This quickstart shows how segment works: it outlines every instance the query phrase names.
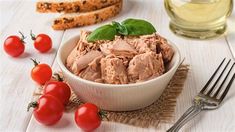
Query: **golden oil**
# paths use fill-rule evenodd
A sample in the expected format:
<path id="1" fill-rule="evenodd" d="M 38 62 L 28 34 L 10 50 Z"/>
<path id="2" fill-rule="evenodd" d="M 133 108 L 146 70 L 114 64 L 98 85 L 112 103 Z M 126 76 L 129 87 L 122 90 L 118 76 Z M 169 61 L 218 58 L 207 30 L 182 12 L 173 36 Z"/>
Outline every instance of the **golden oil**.
<path id="1" fill-rule="evenodd" d="M 194 38 L 204 39 L 214 37 L 220 35 L 224 33 L 226 29 L 226 22 L 227 16 L 231 14 L 232 8 L 232 0 L 165 0 L 165 7 L 167 12 L 171 19 L 170 25 L 170 29 L 175 33 L 184 36 Z"/>

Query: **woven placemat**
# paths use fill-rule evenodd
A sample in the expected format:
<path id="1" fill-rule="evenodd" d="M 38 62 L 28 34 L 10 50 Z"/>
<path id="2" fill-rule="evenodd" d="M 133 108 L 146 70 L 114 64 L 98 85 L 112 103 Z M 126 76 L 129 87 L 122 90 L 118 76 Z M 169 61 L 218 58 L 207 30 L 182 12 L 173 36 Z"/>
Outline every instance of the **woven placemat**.
<path id="1" fill-rule="evenodd" d="M 166 123 L 171 122 L 173 117 L 174 117 L 174 113 L 176 104 L 176 100 L 178 96 L 181 92 L 183 88 L 187 75 L 188 71 L 189 70 L 188 65 L 181 65 L 178 69 L 170 82 L 158 100 L 151 105 L 145 108 L 139 110 L 128 112 L 108 112 L 108 117 L 110 121 L 112 121 L 127 124 L 145 128 L 146 127 L 157 127 L 161 123 Z"/>
<path id="2" fill-rule="evenodd" d="M 172 79 L 158 100 L 151 105 L 142 109 L 133 111 L 125 112 L 111 112 L 107 111 L 107 116 L 109 120 L 109 121 L 121 123 L 145 128 L 146 127 L 153 127 L 158 128 L 161 123 L 165 123 L 172 122 L 173 116 L 174 118 L 174 113 L 176 102 L 176 100 L 178 96 L 181 92 L 188 73 L 189 67 L 188 65 L 180 65 Z M 77 107 L 82 103 L 72 91 L 72 94 L 70 100 L 65 109 L 66 112 L 74 112 Z M 37 95 L 41 95 L 42 88 L 39 88 L 35 93 L 34 95 L 37 96 Z"/>

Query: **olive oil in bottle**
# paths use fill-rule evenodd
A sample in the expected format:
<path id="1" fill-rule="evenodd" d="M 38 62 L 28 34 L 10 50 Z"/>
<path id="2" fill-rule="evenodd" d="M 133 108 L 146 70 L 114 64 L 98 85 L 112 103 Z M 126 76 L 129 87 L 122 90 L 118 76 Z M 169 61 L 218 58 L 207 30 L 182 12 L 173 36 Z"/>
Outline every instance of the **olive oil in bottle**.
<path id="1" fill-rule="evenodd" d="M 204 39 L 214 37 L 220 35 L 224 33 L 226 29 L 226 22 L 227 16 L 231 13 L 232 7 L 232 0 L 165 0 L 165 7 L 167 12 L 171 19 L 170 25 L 170 29 L 175 33 L 184 36 L 194 38 Z"/>

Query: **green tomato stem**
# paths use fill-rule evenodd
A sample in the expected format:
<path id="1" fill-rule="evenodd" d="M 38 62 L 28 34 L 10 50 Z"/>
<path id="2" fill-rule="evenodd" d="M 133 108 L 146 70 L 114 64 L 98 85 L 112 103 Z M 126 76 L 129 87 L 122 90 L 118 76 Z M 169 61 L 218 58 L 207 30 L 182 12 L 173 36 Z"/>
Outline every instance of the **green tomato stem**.
<path id="1" fill-rule="evenodd" d="M 30 35 L 32 40 L 36 40 L 36 38 L 35 34 L 32 33 L 32 30 L 30 30 Z"/>
<path id="2" fill-rule="evenodd" d="M 100 110 L 98 114 L 100 116 L 101 120 L 105 118 L 108 122 L 109 120 L 107 116 L 107 112 L 106 112 L 102 110 Z"/>
<path id="3" fill-rule="evenodd" d="M 26 39 L 26 35 L 25 37 L 24 35 L 21 31 L 17 31 L 21 34 L 21 42 L 24 43 L 26 42 L 24 40 Z"/>
<path id="4" fill-rule="evenodd" d="M 39 105 L 38 104 L 36 101 L 34 102 L 29 103 L 28 108 L 27 106 L 27 111 L 29 111 L 31 107 L 35 108 Z"/>
<path id="5" fill-rule="evenodd" d="M 59 73 L 54 73 L 53 78 L 58 81 L 63 82 L 64 80 L 60 75 Z"/>
<path id="6" fill-rule="evenodd" d="M 37 62 L 37 60 L 32 58 L 29 59 L 32 60 L 34 64 L 34 66 L 36 66 L 41 62 Z"/>

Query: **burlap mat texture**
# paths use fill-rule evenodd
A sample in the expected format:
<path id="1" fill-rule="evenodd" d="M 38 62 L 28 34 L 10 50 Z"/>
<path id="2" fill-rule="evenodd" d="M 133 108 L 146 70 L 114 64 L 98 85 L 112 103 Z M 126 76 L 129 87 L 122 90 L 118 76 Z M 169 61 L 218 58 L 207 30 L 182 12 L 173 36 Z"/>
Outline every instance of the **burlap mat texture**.
<path id="1" fill-rule="evenodd" d="M 108 122 L 109 121 L 116 122 L 134 126 L 146 128 L 147 127 L 153 127 L 158 128 L 161 123 L 167 123 L 172 122 L 174 115 L 177 97 L 178 97 L 182 90 L 186 79 L 189 68 L 189 66 L 187 65 L 181 64 L 183 65 L 180 65 L 175 74 L 159 99 L 157 100 L 151 105 L 147 107 L 143 108 L 139 110 L 124 112 L 111 112 L 107 111 Z M 78 106 L 82 103 L 72 91 L 72 94 L 70 100 L 65 109 L 66 112 L 74 112 Z M 43 88 L 40 88 L 35 91 L 34 95 L 37 99 L 41 94 Z"/>

